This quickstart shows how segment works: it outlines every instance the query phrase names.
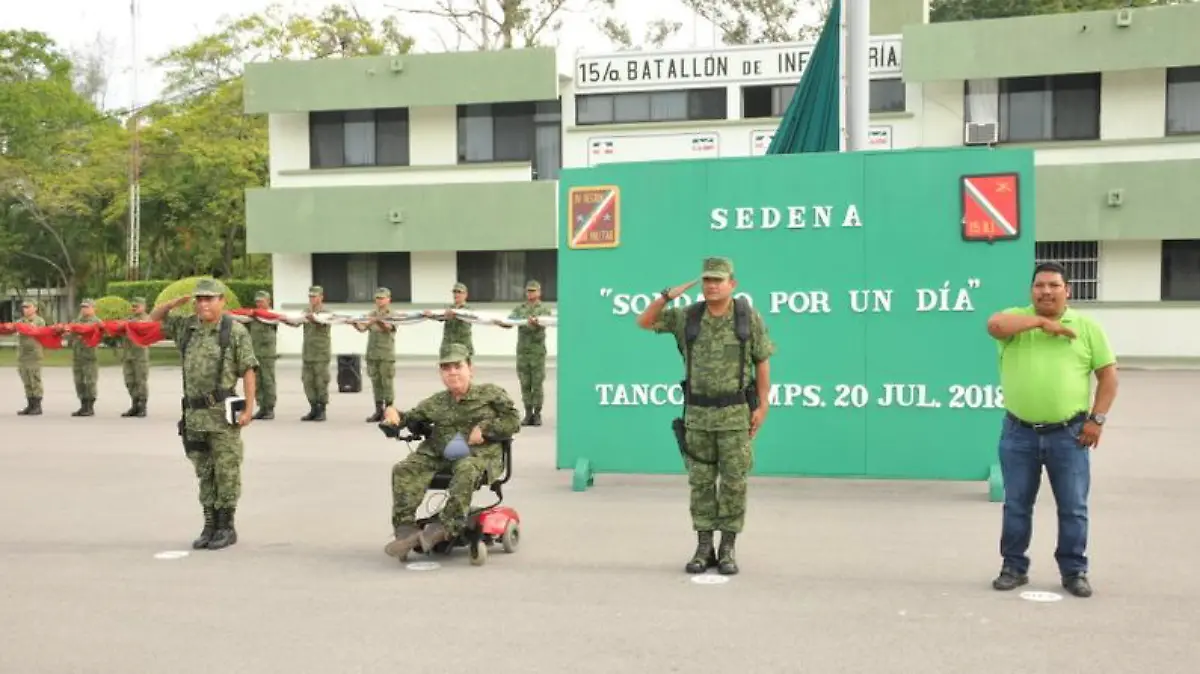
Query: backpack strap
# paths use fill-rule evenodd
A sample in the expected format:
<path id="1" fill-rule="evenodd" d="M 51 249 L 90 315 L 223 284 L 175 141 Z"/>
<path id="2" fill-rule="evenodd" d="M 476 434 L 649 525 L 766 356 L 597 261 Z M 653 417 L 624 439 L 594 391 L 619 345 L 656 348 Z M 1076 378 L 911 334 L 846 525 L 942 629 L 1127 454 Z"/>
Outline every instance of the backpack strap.
<path id="1" fill-rule="evenodd" d="M 220 350 L 220 354 L 217 362 L 216 375 L 216 380 L 213 391 L 221 391 L 221 377 L 226 354 L 231 342 L 232 319 L 229 314 L 223 314 L 220 320 L 218 339 Z"/>

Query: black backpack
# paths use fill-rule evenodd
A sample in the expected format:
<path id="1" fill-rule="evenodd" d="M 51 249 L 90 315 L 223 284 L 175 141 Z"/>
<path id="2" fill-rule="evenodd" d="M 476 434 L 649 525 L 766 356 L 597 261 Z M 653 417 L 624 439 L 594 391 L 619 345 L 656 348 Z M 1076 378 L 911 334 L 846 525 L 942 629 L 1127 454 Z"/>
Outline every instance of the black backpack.
<path id="1" fill-rule="evenodd" d="M 221 376 L 226 353 L 231 343 L 231 334 L 233 319 L 227 314 L 223 314 L 220 320 L 218 339 L 220 350 L 217 368 L 217 379 L 214 391 L 220 390 Z M 196 323 L 189 323 L 177 341 L 181 357 L 181 365 L 183 365 L 190 339 L 196 326 Z M 186 392 L 186 381 L 183 388 Z"/>
<path id="2" fill-rule="evenodd" d="M 686 320 L 684 334 L 684 343 L 680 350 L 685 359 L 687 374 L 684 382 L 685 406 L 690 392 L 690 381 L 692 377 L 692 347 L 699 334 L 703 315 L 707 304 L 701 300 L 688 306 L 685 310 Z M 740 343 L 739 362 L 740 366 L 738 391 L 746 391 L 745 353 L 751 338 L 751 330 L 750 325 L 752 308 L 747 299 L 738 297 L 733 302 L 735 333 Z"/>

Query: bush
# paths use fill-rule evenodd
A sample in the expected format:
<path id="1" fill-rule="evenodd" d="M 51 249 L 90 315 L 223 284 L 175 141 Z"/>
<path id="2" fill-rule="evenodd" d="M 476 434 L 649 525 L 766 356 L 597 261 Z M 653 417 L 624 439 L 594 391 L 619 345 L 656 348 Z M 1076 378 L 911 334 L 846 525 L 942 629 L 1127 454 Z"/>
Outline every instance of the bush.
<path id="1" fill-rule="evenodd" d="M 198 280 L 212 277 L 191 277 L 174 282 L 165 287 L 153 301 L 155 306 L 168 302 L 182 296 L 190 296 Z M 195 314 L 194 302 L 190 301 L 172 310 L 171 316 L 185 316 Z M 229 287 L 225 285 L 226 310 L 241 308 L 238 298 Z"/>
<path id="2" fill-rule="evenodd" d="M 94 304 L 97 317 L 104 321 L 123 320 L 129 317 L 132 311 L 132 306 L 130 302 L 124 298 L 110 295 L 96 300 Z"/>
<path id="3" fill-rule="evenodd" d="M 128 300 L 138 296 L 145 297 L 151 304 L 146 310 L 152 309 L 155 303 L 154 298 L 160 297 L 166 288 L 180 281 L 164 280 L 149 280 L 145 281 L 132 281 L 110 282 L 107 287 L 107 294 L 124 298 Z M 232 293 L 237 299 L 239 306 L 254 306 L 254 295 L 260 290 L 272 291 L 272 281 L 268 279 L 231 279 L 221 281 Z"/>

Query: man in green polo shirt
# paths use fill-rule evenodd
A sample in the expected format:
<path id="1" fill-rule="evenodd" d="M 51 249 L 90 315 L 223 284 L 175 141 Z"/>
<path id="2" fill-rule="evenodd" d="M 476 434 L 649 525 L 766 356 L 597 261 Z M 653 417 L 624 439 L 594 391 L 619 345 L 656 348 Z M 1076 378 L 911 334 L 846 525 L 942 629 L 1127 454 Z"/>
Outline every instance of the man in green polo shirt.
<path id="1" fill-rule="evenodd" d="M 1027 584 L 1030 561 L 1026 554 L 1032 535 L 1032 512 L 1045 466 L 1058 511 L 1058 540 L 1055 555 L 1064 588 L 1077 597 L 1088 597 L 1093 593 L 1087 577 L 1088 498 L 1090 485 L 1090 449 L 1096 447 L 1117 390 L 1116 358 L 1099 323 L 1068 308 L 1069 284 L 1065 269 L 1055 262 L 1037 264 L 1032 280 L 1032 305 L 1002 311 L 989 318 L 987 331 L 998 343 L 1000 376 L 1006 410 L 999 446 L 999 456 L 1005 491 L 1000 549 L 1004 564 L 992 587 L 1006 591 Z M 1092 401 L 1091 374 L 1096 373 L 1096 396 Z"/>

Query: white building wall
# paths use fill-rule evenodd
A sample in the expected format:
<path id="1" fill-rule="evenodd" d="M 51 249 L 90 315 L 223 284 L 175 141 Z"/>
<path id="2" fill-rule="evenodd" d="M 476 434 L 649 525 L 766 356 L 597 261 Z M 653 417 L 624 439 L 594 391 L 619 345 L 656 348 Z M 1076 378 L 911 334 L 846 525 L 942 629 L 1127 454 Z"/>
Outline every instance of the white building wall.
<path id="1" fill-rule="evenodd" d="M 273 114 L 268 117 L 271 188 L 441 184 L 531 180 L 529 164 L 457 165 L 457 123 L 455 106 L 411 109 L 410 114 L 410 167 L 310 171 L 308 114 Z M 411 253 L 412 303 L 392 303 L 397 310 L 442 309 L 452 301 L 451 290 L 457 280 L 456 253 L 448 251 L 419 251 Z M 273 295 L 276 309 L 299 310 L 307 306 L 307 291 L 313 280 L 310 254 L 273 254 Z M 403 357 L 435 355 L 441 342 L 442 323 L 425 322 L 400 328 L 397 338 L 397 354 Z M 486 357 L 515 355 L 517 330 L 477 324 L 472 330 L 477 354 Z M 364 353 L 367 336 L 347 326 L 333 327 L 333 350 L 335 354 Z M 299 356 L 302 345 L 302 329 L 282 326 L 278 332 L 278 348 L 281 355 Z M 487 313 L 507 315 L 517 303 L 471 304 L 472 308 Z M 330 304 L 328 310 L 351 314 L 364 313 L 373 307 L 363 304 Z M 547 349 L 551 358 L 557 355 L 556 329 L 547 330 Z"/>

